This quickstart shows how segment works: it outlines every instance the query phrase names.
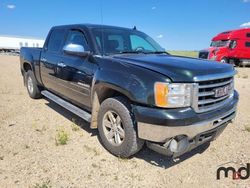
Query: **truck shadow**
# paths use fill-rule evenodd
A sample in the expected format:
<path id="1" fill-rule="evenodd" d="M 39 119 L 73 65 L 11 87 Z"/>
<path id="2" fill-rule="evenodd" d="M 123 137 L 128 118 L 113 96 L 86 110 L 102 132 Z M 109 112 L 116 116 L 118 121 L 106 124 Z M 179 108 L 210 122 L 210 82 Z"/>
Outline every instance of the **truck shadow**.
<path id="1" fill-rule="evenodd" d="M 46 98 L 45 100 L 48 102 L 44 103 L 49 107 L 51 108 L 58 113 L 69 120 L 73 123 L 89 133 L 91 133 L 91 136 L 96 136 L 98 135 L 98 131 L 95 129 L 91 129 L 90 127 L 90 123 L 84 120 L 71 112 L 57 104 L 49 99 Z"/>
<path id="2" fill-rule="evenodd" d="M 179 163 L 183 162 L 188 159 L 194 156 L 195 155 L 200 154 L 207 150 L 210 145 L 210 143 L 205 143 L 205 144 L 200 146 L 185 154 L 184 154 L 176 159 L 174 159 L 171 157 L 165 156 L 151 150 L 145 146 L 141 151 L 134 156 L 134 157 L 139 158 L 144 160 L 152 165 L 162 168 L 167 169 L 174 166 L 179 164 Z"/>
<path id="3" fill-rule="evenodd" d="M 142 150 L 132 157 L 138 158 L 144 160 L 150 164 L 161 168 L 167 169 L 180 163 L 184 161 L 197 154 L 201 154 L 202 153 L 208 148 L 210 144 L 208 143 L 203 145 L 202 145 L 191 151 L 179 157 L 177 161 L 172 159 L 172 158 L 158 153 L 151 150 L 145 146 Z M 95 129 L 90 129 L 90 123 L 77 116 L 54 102 L 48 99 L 45 100 L 47 101 L 45 104 L 52 109 L 78 126 L 82 129 L 86 131 L 92 135 L 90 136 L 98 136 L 98 131 Z"/>

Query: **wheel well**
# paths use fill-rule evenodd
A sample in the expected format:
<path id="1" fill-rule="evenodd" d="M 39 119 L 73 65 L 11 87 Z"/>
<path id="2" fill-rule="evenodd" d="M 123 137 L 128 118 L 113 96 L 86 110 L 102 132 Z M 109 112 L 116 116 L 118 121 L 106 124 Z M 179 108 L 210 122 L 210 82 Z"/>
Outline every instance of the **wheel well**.
<path id="1" fill-rule="evenodd" d="M 93 99 L 92 105 L 91 128 L 93 129 L 97 128 L 97 118 L 100 106 L 103 101 L 108 98 L 114 97 L 121 96 L 125 98 L 129 101 L 129 98 L 120 92 L 111 88 L 104 87 L 100 87 L 102 88 L 97 89 L 94 94 Z"/>
<path id="2" fill-rule="evenodd" d="M 32 70 L 31 65 L 27 63 L 24 63 L 23 66 L 25 72 L 29 71 L 27 70 Z"/>
<path id="3" fill-rule="evenodd" d="M 126 96 L 120 92 L 116 90 L 110 88 L 104 87 L 103 87 L 99 90 L 101 91 L 97 91 L 98 98 L 100 103 L 101 104 L 105 99 L 113 97 L 121 96 L 129 100 L 127 96 Z"/>

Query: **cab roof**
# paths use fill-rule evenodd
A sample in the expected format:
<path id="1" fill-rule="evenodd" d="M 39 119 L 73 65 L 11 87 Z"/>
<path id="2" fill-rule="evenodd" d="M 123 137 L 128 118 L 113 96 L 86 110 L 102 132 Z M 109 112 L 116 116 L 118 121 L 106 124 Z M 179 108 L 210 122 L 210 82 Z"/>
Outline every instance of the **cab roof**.
<path id="1" fill-rule="evenodd" d="M 52 29 L 59 28 L 66 28 L 79 27 L 91 29 L 95 28 L 99 29 L 103 28 L 106 29 L 110 28 L 108 29 L 120 29 L 129 30 L 133 30 L 133 28 L 128 28 L 116 26 L 105 25 L 97 24 L 91 24 L 87 23 L 85 24 L 78 24 L 64 25 L 56 26 L 52 27 Z"/>
<path id="2" fill-rule="evenodd" d="M 243 28 L 241 29 L 233 30 L 229 31 L 225 31 L 219 34 L 212 39 L 212 41 L 224 40 L 237 39 L 241 38 L 245 38 L 247 37 L 247 33 L 250 33 L 250 28 Z"/>

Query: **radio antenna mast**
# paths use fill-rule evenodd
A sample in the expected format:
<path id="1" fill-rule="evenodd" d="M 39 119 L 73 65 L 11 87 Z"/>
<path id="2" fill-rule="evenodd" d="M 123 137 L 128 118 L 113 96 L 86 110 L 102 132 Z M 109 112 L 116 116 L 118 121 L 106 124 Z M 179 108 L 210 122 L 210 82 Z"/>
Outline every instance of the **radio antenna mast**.
<path id="1" fill-rule="evenodd" d="M 102 42 L 101 47 L 101 54 L 103 57 L 104 53 L 104 35 L 103 20 L 103 5 L 102 0 L 100 0 L 100 9 L 101 23 L 101 40 L 102 40 L 101 44 Z"/>

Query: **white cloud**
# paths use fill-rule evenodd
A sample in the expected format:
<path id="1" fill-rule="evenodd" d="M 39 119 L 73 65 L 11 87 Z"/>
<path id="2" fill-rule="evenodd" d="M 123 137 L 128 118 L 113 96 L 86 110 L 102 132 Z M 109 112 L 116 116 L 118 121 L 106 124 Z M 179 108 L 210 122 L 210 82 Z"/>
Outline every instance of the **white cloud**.
<path id="1" fill-rule="evenodd" d="M 163 38 L 163 35 L 162 34 L 158 35 L 157 38 L 160 38 L 158 39 Z"/>
<path id="2" fill-rule="evenodd" d="M 9 9 L 15 9 L 17 7 L 13 4 L 9 4 L 5 6 Z"/>
<path id="3" fill-rule="evenodd" d="M 157 8 L 154 6 L 150 9 L 155 10 Z"/>
<path id="4" fill-rule="evenodd" d="M 250 0 L 243 0 L 244 3 L 250 2 Z"/>
<path id="5" fill-rule="evenodd" d="M 241 23 L 240 27 L 250 27 L 250 22 L 247 22 L 242 24 Z"/>

